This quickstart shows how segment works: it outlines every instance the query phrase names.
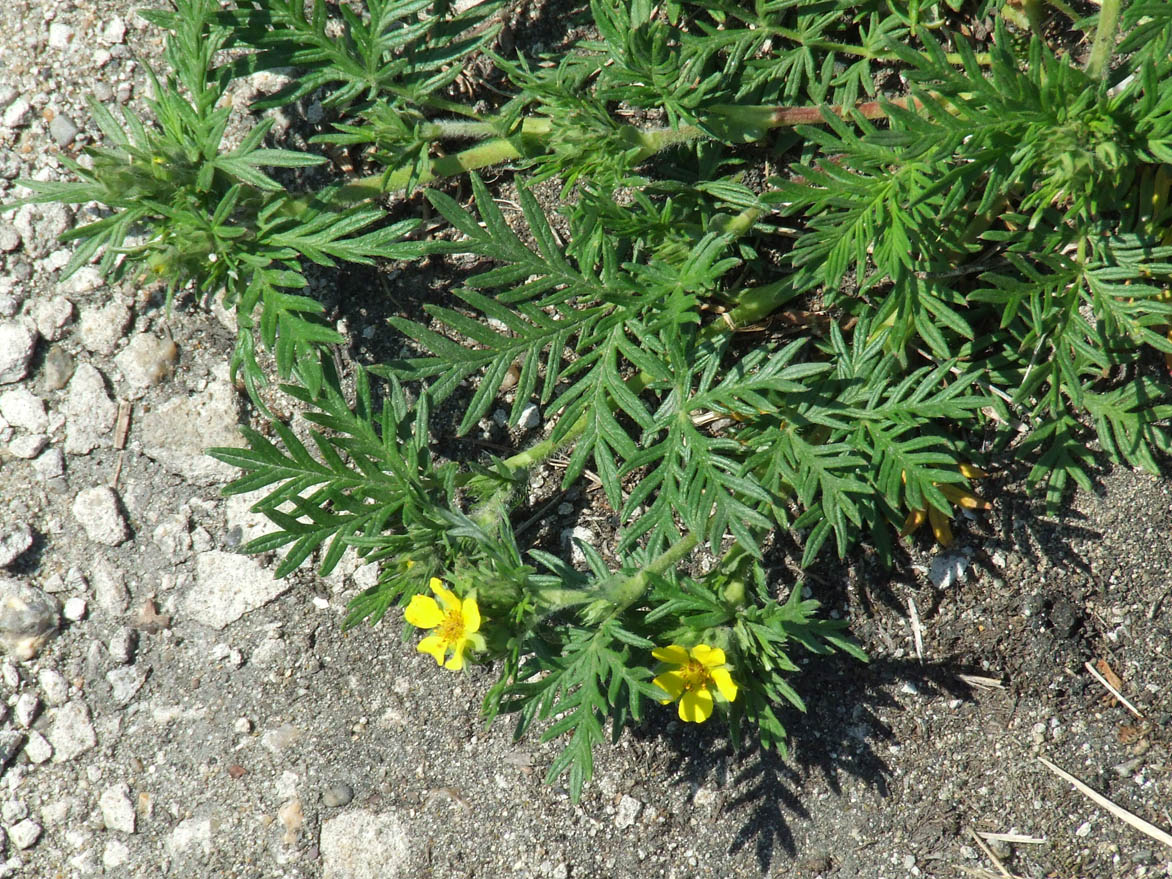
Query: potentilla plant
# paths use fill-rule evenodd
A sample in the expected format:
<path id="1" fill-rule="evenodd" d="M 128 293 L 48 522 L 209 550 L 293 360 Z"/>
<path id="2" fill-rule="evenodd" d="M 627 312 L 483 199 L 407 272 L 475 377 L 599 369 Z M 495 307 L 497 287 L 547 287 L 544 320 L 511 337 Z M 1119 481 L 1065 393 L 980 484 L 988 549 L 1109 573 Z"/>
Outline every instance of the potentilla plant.
<path id="1" fill-rule="evenodd" d="M 81 242 L 69 270 L 95 259 L 112 275 L 160 277 L 172 292 L 188 284 L 234 308 L 240 330 L 233 363 L 255 396 L 265 380 L 256 345 L 271 349 L 284 392 L 302 405 L 311 430 L 299 434 L 271 416 L 269 436 L 246 428 L 247 448 L 212 451 L 243 471 L 227 492 L 268 491 L 256 506 L 276 527 L 247 551 L 282 550 L 281 577 L 312 557 L 327 574 L 349 546 L 380 567 L 378 583 L 354 599 L 346 623 L 377 622 L 397 608 L 418 649 L 455 674 L 477 662 L 499 673 L 483 707 L 566 743 L 549 771 L 579 797 L 597 744 L 635 722 L 714 722 L 784 750 L 783 708 L 802 708 L 793 653 L 863 655 L 838 621 L 820 617 L 799 583 L 781 582 L 764 561 L 774 531 L 790 528 L 804 540 L 804 566 L 832 545 L 841 555 L 861 540 L 889 559 L 897 536 L 927 522 L 946 544 L 954 508 L 988 509 L 972 482 L 1003 458 L 1027 460 L 1053 511 L 1072 481 L 1087 488 L 1102 459 L 1155 470 L 1168 445 L 1172 248 L 1172 5 L 1106 0 L 1082 18 L 1064 3 L 753 3 L 596 0 L 566 20 L 590 37 L 542 57 L 499 38 L 510 11 L 501 2 L 266 0 L 175 0 L 174 11 L 145 13 L 168 32 L 167 72 L 155 81 L 149 123 L 93 105 L 107 144 L 72 166 L 79 182 L 25 182 L 37 200 L 100 202 L 106 215 L 69 233 Z M 420 319 L 392 318 L 410 356 L 357 368 L 349 391 L 329 351 L 340 339 L 305 288 L 305 261 L 321 265 L 471 256 L 476 271 Z M 266 122 L 228 149 L 224 92 L 237 76 L 291 70 L 290 86 L 256 104 L 258 111 L 318 100 L 327 116 L 311 142 L 355 155 L 365 174 L 311 187 L 305 169 L 325 160 L 315 153 L 265 147 Z M 580 566 L 522 539 L 532 473 L 559 458 L 566 490 L 592 477 L 620 528 L 613 546 L 579 544 Z M 498 456 L 458 462 L 436 451 L 447 437 L 476 429 L 509 388 L 511 427 L 536 403 L 549 419 L 539 441 Z M 388 200 L 400 216 L 427 203 L 429 222 L 386 220 Z M 541 183 L 562 187 L 552 210 L 533 194 Z M 505 180 L 511 215 L 497 204 Z"/>

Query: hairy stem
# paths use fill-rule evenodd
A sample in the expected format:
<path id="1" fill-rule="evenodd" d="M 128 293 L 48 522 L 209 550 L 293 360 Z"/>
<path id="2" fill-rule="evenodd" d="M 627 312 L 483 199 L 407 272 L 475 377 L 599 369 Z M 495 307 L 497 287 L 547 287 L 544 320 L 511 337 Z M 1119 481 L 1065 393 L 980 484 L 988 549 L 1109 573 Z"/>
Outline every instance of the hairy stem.
<path id="1" fill-rule="evenodd" d="M 1121 0 L 1103 0 L 1090 55 L 1087 62 L 1086 71 L 1091 77 L 1098 79 L 1104 78 L 1108 72 L 1110 59 L 1113 53 L 1122 5 Z"/>

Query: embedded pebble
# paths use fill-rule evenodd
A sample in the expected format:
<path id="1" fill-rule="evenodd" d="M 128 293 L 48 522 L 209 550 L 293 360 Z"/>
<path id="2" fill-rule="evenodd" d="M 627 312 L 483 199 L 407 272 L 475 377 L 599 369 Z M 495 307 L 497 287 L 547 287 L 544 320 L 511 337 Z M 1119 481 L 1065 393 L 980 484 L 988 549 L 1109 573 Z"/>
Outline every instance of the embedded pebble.
<path id="1" fill-rule="evenodd" d="M 113 301 L 101 307 L 83 308 L 78 328 L 81 342 L 90 351 L 102 354 L 111 354 L 123 336 L 132 316 L 130 310 L 119 302 Z"/>
<path id="2" fill-rule="evenodd" d="M 162 519 L 152 533 L 152 538 L 161 551 L 172 561 L 177 563 L 182 561 L 190 555 L 192 544 L 190 532 L 190 518 L 186 512 L 182 511 Z"/>
<path id="3" fill-rule="evenodd" d="M 18 698 L 14 707 L 14 717 L 18 725 L 26 729 L 30 727 L 35 720 L 41 708 L 40 698 L 34 693 L 24 691 Z"/>
<path id="4" fill-rule="evenodd" d="M 34 539 L 32 529 L 26 524 L 22 524 L 0 534 L 0 567 L 7 567 L 15 561 L 32 546 Z"/>
<path id="5" fill-rule="evenodd" d="M 239 472 L 235 467 L 207 456 L 205 450 L 211 447 L 241 447 L 244 443 L 237 428 L 238 419 L 236 391 L 228 381 L 226 368 L 217 371 L 221 377 L 210 383 L 204 392 L 196 395 L 175 397 L 143 414 L 139 424 L 144 453 L 167 469 L 192 481 L 207 484 L 221 484 L 239 477 Z"/>
<path id="6" fill-rule="evenodd" d="M 50 47 L 58 49 L 66 49 L 73 38 L 74 34 L 74 29 L 65 23 L 56 21 L 50 24 L 49 31 L 49 43 Z"/>
<path id="7" fill-rule="evenodd" d="M 962 581 L 970 561 L 970 557 L 967 552 L 947 551 L 934 556 L 929 563 L 928 576 L 934 586 L 938 589 L 945 590 Z"/>
<path id="8" fill-rule="evenodd" d="M 159 383 L 170 376 L 179 351 L 173 341 L 160 339 L 148 333 L 141 333 L 132 337 L 125 348 L 113 359 L 127 383 L 136 389 L 142 390 Z"/>
<path id="9" fill-rule="evenodd" d="M 643 805 L 640 801 L 628 795 L 623 795 L 617 808 L 615 820 L 615 824 L 616 828 L 622 830 L 631 827 L 637 819 Z"/>
<path id="10" fill-rule="evenodd" d="M 4 127 L 11 129 L 20 127 L 26 124 L 31 114 L 32 107 L 29 101 L 22 96 L 18 98 L 7 107 L 3 115 L 3 123 Z"/>
<path id="11" fill-rule="evenodd" d="M 126 31 L 126 27 L 125 23 L 121 17 L 115 16 L 107 23 L 102 32 L 102 41 L 109 44 L 119 44 L 123 42 Z"/>
<path id="12" fill-rule="evenodd" d="M 116 492 L 108 486 L 100 485 L 79 492 L 75 498 L 72 508 L 73 515 L 82 526 L 90 540 L 110 546 L 117 546 L 130 538 L 130 532 L 122 513 Z"/>
<path id="13" fill-rule="evenodd" d="M 24 379 L 36 345 L 37 333 L 23 323 L 15 321 L 0 322 L 0 384 L 8 384 Z"/>
<path id="14" fill-rule="evenodd" d="M 541 422 L 541 414 L 538 408 L 535 404 L 527 404 L 521 411 L 518 423 L 518 427 L 523 430 L 531 430 L 540 426 Z"/>
<path id="15" fill-rule="evenodd" d="M 90 719 L 89 709 L 83 702 L 74 700 L 66 703 L 57 710 L 55 718 L 49 730 L 47 737 L 54 751 L 53 762 L 63 762 L 74 759 L 92 748 L 96 745 L 96 735 Z"/>
<path id="16" fill-rule="evenodd" d="M 33 459 L 33 468 L 39 479 L 47 481 L 62 476 L 64 472 L 64 456 L 59 448 L 51 448 L 38 455 Z M 30 439 L 44 439 L 47 443 L 47 438 L 41 437 L 30 437 Z"/>
<path id="17" fill-rule="evenodd" d="M 147 680 L 148 674 L 140 665 L 126 665 L 110 671 L 105 676 L 112 689 L 112 698 L 115 703 L 121 706 L 129 704 Z"/>
<path id="18" fill-rule="evenodd" d="M 410 844 L 407 830 L 395 815 L 389 812 L 375 813 L 365 810 L 355 810 L 345 812 L 322 823 L 319 846 L 322 862 L 322 879 L 385 879 L 408 875 Z"/>
<path id="19" fill-rule="evenodd" d="M 64 677 L 56 669 L 46 668 L 41 670 L 38 676 L 38 685 L 48 704 L 54 706 L 63 705 L 68 699 L 69 687 Z"/>
<path id="20" fill-rule="evenodd" d="M 201 853 L 206 856 L 211 853 L 211 820 L 206 818 L 189 818 L 180 822 L 171 832 L 167 845 L 168 850 L 174 855 L 181 855 Z"/>
<path id="21" fill-rule="evenodd" d="M 126 864 L 130 856 L 130 852 L 128 846 L 120 840 L 112 839 L 106 842 L 103 850 L 102 863 L 104 868 L 108 871 L 112 871 Z"/>
<path id="22" fill-rule="evenodd" d="M 0 734 L 0 773 L 1 775 L 20 751 L 25 741 L 24 733 L 14 730 L 2 730 Z"/>
<path id="23" fill-rule="evenodd" d="M 58 606 L 56 601 L 43 591 L 14 579 L 0 578 L 0 647 L 17 660 L 27 660 L 33 658 L 58 627 Z"/>
<path id="24" fill-rule="evenodd" d="M 8 828 L 8 837 L 13 846 L 19 850 L 25 850 L 34 845 L 42 833 L 42 828 L 31 819 L 27 818 Z"/>
<path id="25" fill-rule="evenodd" d="M 27 434 L 16 437 L 8 445 L 8 450 L 13 457 L 25 460 L 36 458 L 45 448 L 48 444 L 48 437 L 42 434 Z"/>
<path id="26" fill-rule="evenodd" d="M 56 341 L 61 338 L 64 328 L 72 318 L 74 313 L 73 303 L 62 295 L 49 298 L 39 299 L 33 304 L 31 315 L 41 336 L 50 341 Z"/>
<path id="27" fill-rule="evenodd" d="M 85 599 L 77 596 L 72 596 L 65 601 L 63 607 L 62 616 L 71 622 L 79 622 L 85 618 L 87 611 L 87 603 Z"/>
<path id="28" fill-rule="evenodd" d="M 48 427 L 48 418 L 43 401 L 25 388 L 21 387 L 6 391 L 0 395 L 0 415 L 10 425 L 31 433 L 44 433 Z"/>
<path id="29" fill-rule="evenodd" d="M 261 737 L 261 743 L 266 749 L 275 754 L 279 753 L 294 744 L 302 738 L 302 731 L 291 724 L 284 724 L 278 728 L 266 731 Z"/>
<path id="30" fill-rule="evenodd" d="M 347 805 L 353 800 L 354 792 L 351 785 L 343 781 L 337 781 L 327 786 L 322 795 L 322 801 L 325 806 L 332 808 L 337 808 Z"/>
<path id="31" fill-rule="evenodd" d="M 216 550 L 201 553 L 196 559 L 196 582 L 187 595 L 182 606 L 184 613 L 195 621 L 216 629 L 221 629 L 248 613 L 268 603 L 292 587 L 288 580 L 275 580 L 271 571 L 252 558 Z"/>
<path id="32" fill-rule="evenodd" d="M 32 764 L 42 764 L 51 758 L 53 752 L 52 747 L 42 734 L 35 730 L 30 730 L 23 752 Z"/>
<path id="33" fill-rule="evenodd" d="M 83 363 L 78 366 L 68 386 L 68 394 L 64 407 L 67 425 L 64 451 L 68 454 L 87 454 L 95 448 L 112 446 L 112 436 L 117 414 L 117 405 L 107 396 L 105 382 L 101 373 L 92 365 Z"/>
<path id="34" fill-rule="evenodd" d="M 49 348 L 41 368 L 42 385 L 45 390 L 51 391 L 61 389 L 67 385 L 74 372 L 75 365 L 72 356 L 60 346 L 54 345 Z"/>
<path id="35" fill-rule="evenodd" d="M 138 641 L 138 634 L 136 630 L 130 627 L 121 627 L 110 640 L 107 650 L 116 663 L 125 665 L 133 660 Z"/>
<path id="36" fill-rule="evenodd" d="M 283 664 L 286 657 L 286 645 L 284 640 L 279 637 L 270 636 L 262 641 L 252 652 L 249 658 L 251 664 L 260 668 L 273 668 Z"/>
<path id="37" fill-rule="evenodd" d="M 20 234 L 16 229 L 9 225 L 0 225 L 0 252 L 6 253 L 10 253 L 16 250 L 21 244 L 21 238 Z M 14 308 L 11 313 L 16 313 Z"/>
<path id="38" fill-rule="evenodd" d="M 63 113 L 57 113 L 49 124 L 49 133 L 59 147 L 66 147 L 71 143 L 80 131 L 71 118 Z"/>
<path id="39" fill-rule="evenodd" d="M 130 594 L 126 585 L 124 572 L 100 554 L 93 559 L 92 578 L 96 603 L 106 613 L 116 616 L 125 612 L 129 606 Z"/>
<path id="40" fill-rule="evenodd" d="M 129 786 L 123 782 L 111 786 L 104 791 L 99 799 L 99 808 L 107 829 L 129 834 L 134 834 L 136 816 L 134 806 L 130 798 Z"/>

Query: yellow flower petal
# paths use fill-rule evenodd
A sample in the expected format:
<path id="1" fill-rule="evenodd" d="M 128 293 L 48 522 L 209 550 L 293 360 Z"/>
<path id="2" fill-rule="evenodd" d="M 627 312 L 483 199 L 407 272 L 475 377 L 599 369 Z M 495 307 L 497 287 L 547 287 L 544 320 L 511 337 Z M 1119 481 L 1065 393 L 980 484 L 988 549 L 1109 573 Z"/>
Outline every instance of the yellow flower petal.
<path id="1" fill-rule="evenodd" d="M 735 701 L 738 690 L 737 684 L 733 681 L 728 670 L 721 668 L 717 668 L 710 671 L 710 676 L 717 687 L 720 693 L 727 701 L 731 702 Z"/>
<path id="2" fill-rule="evenodd" d="M 414 595 L 404 615 L 407 622 L 414 626 L 425 629 L 435 628 L 443 621 L 443 614 L 435 600 L 429 596 Z"/>
<path id="3" fill-rule="evenodd" d="M 436 635 L 431 635 L 421 640 L 417 647 L 418 651 L 432 656 L 436 660 L 437 664 L 442 664 L 444 659 L 446 643 L 443 639 Z"/>
<path id="4" fill-rule="evenodd" d="M 460 607 L 460 602 L 453 592 L 443 586 L 442 580 L 433 577 L 430 581 L 429 586 L 439 599 L 440 603 L 445 611 Z"/>
<path id="5" fill-rule="evenodd" d="M 958 486 L 945 484 L 938 486 L 947 499 L 956 505 L 969 509 L 977 509 L 988 510 L 992 509 L 992 504 L 969 491 Z"/>
<path id="6" fill-rule="evenodd" d="M 686 722 L 705 722 L 713 712 L 713 698 L 710 692 L 705 688 L 685 693 L 680 701 L 678 711 L 680 718 Z"/>
<path id="7" fill-rule="evenodd" d="M 699 644 L 692 648 L 691 656 L 705 667 L 710 669 L 725 664 L 725 656 L 724 651 L 720 648 L 714 648 L 704 644 Z"/>
<path id="8" fill-rule="evenodd" d="M 462 669 L 464 665 L 464 652 L 468 643 L 466 638 L 460 638 L 454 646 L 452 656 L 443 666 L 449 670 L 458 671 Z"/>
<path id="9" fill-rule="evenodd" d="M 681 675 L 677 672 L 672 671 L 665 673 L 654 678 L 653 683 L 661 689 L 669 694 L 669 698 L 660 700 L 662 704 L 667 704 L 679 698 L 685 691 L 685 684 Z"/>
<path id="10" fill-rule="evenodd" d="M 931 505 L 928 510 L 928 519 L 937 542 L 943 547 L 947 548 L 953 543 L 954 539 L 951 529 L 949 517 L 944 514 Z"/>
<path id="11" fill-rule="evenodd" d="M 678 665 L 683 665 L 687 663 L 689 659 L 688 652 L 682 646 L 673 644 L 663 648 L 656 648 L 652 650 L 652 656 L 658 660 L 667 663 Z"/>
<path id="12" fill-rule="evenodd" d="M 464 623 L 464 630 L 466 634 L 471 634 L 476 632 L 480 629 L 481 618 L 477 602 L 474 596 L 470 595 L 463 600 L 462 605 L 462 616 Z"/>
<path id="13" fill-rule="evenodd" d="M 909 513 L 906 519 L 899 535 L 901 537 L 907 536 L 917 530 L 923 524 L 926 519 L 926 513 L 922 510 L 916 510 Z"/>

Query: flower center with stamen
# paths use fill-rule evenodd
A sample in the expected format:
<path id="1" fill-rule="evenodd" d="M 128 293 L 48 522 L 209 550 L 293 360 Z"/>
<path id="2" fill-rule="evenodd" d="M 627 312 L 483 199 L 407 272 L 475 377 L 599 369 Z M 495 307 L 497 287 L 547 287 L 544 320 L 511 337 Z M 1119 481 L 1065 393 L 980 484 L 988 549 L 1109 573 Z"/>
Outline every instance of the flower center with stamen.
<path id="1" fill-rule="evenodd" d="M 701 690 L 708 686 L 712 681 L 708 669 L 698 661 L 693 659 L 680 667 L 679 675 L 683 681 L 685 691 L 689 692 Z"/>
<path id="2" fill-rule="evenodd" d="M 458 608 L 453 608 L 446 613 L 443 622 L 436 628 L 436 633 L 446 644 L 455 644 L 464 635 L 464 623 L 462 610 Z"/>

